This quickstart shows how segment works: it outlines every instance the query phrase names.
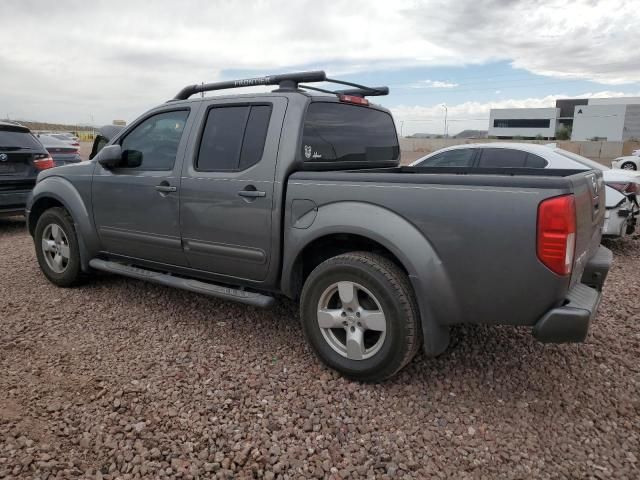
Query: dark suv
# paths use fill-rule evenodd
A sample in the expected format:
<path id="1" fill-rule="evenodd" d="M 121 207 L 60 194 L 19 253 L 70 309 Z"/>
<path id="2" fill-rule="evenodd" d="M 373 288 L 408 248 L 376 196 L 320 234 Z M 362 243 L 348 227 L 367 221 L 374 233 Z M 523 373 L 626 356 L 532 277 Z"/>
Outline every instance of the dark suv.
<path id="1" fill-rule="evenodd" d="M 10 122 L 0 121 L 0 216 L 7 216 L 23 214 L 28 194 L 35 185 L 37 174 L 42 170 L 55 166 L 51 157 L 44 147 L 26 127 Z"/>

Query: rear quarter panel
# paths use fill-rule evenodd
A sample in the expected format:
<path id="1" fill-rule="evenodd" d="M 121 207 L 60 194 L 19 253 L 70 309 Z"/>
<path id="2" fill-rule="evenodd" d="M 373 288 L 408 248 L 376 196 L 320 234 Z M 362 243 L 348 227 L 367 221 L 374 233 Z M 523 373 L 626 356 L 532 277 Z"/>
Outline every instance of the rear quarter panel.
<path id="1" fill-rule="evenodd" d="M 285 219 L 289 219 L 291 202 L 295 199 L 310 199 L 317 204 L 316 218 L 307 229 L 292 228 L 290 221 L 285 221 L 284 274 L 295 253 L 310 241 L 334 230 L 370 236 L 396 254 L 412 278 L 420 304 L 429 305 L 433 319 L 440 324 L 470 323 L 532 325 L 548 310 L 562 302 L 569 286 L 570 278 L 556 276 L 538 260 L 536 253 L 536 224 L 538 203 L 547 198 L 568 193 L 570 182 L 564 182 L 563 186 L 540 188 L 521 186 L 462 185 L 430 183 L 437 175 L 413 174 L 409 183 L 396 183 L 386 174 L 388 181 L 364 182 L 358 180 L 358 173 L 340 175 L 338 180 L 309 173 L 292 175 L 288 185 Z"/>

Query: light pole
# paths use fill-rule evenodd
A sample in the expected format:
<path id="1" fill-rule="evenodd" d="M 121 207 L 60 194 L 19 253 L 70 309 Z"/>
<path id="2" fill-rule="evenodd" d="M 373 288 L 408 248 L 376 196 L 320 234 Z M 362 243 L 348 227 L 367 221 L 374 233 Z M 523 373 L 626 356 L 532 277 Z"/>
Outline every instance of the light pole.
<path id="1" fill-rule="evenodd" d="M 401 120 L 400 123 L 400 135 L 402 139 L 403 137 L 403 132 L 404 120 Z"/>
<path id="2" fill-rule="evenodd" d="M 445 111 L 444 122 L 444 138 L 447 138 L 448 136 L 448 127 L 447 123 L 448 109 L 445 103 L 441 105 L 443 107 Z"/>

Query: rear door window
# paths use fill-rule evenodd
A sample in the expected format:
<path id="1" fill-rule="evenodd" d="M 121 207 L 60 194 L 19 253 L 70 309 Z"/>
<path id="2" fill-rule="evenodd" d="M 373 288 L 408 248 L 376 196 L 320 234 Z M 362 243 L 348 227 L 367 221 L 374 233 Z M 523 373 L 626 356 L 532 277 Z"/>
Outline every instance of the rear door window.
<path id="1" fill-rule="evenodd" d="M 472 167 L 474 157 L 476 150 L 469 148 L 457 149 L 442 152 L 424 160 L 416 166 L 423 167 Z"/>
<path id="2" fill-rule="evenodd" d="M 301 148 L 302 159 L 306 162 L 374 163 L 397 160 L 400 152 L 395 126 L 392 117 L 386 112 L 369 107 L 330 102 L 314 102 L 309 105 L 305 118 Z"/>
<path id="3" fill-rule="evenodd" d="M 478 167 L 483 168 L 511 168 L 524 167 L 527 159 L 527 152 L 505 148 L 486 148 L 481 150 L 481 152 Z"/>
<path id="4" fill-rule="evenodd" d="M 195 165 L 197 171 L 233 171 L 244 170 L 258 163 L 262 158 L 271 112 L 271 105 L 244 105 L 242 106 L 233 106 L 213 107 L 208 113 Z"/>

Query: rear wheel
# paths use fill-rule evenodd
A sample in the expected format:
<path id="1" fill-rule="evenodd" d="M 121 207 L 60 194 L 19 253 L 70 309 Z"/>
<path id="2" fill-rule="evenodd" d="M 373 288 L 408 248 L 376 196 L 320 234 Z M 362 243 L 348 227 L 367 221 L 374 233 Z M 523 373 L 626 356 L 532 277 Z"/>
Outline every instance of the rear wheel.
<path id="1" fill-rule="evenodd" d="M 80 257 L 77 239 L 73 222 L 67 211 L 62 208 L 56 207 L 45 211 L 38 220 L 34 234 L 34 239 L 37 258 L 41 269 L 46 277 L 53 283 L 62 287 L 69 287 L 75 285 L 81 281 Z"/>
<path id="2" fill-rule="evenodd" d="M 405 274 L 397 265 L 382 256 L 365 252 L 355 252 L 336 256 L 320 264 L 309 276 L 304 286 L 301 299 L 301 314 L 303 329 L 308 340 L 316 353 L 324 363 L 349 377 L 363 381 L 379 381 L 390 377 L 410 362 L 419 348 L 421 333 L 413 291 Z"/>
<path id="3" fill-rule="evenodd" d="M 628 170 L 637 170 L 637 166 L 632 162 L 626 162 L 621 165 L 621 169 Z"/>

